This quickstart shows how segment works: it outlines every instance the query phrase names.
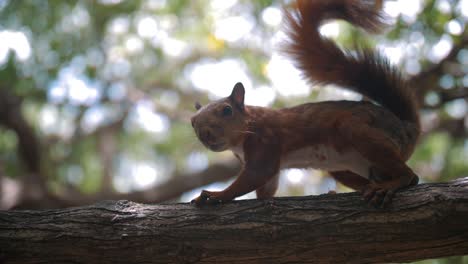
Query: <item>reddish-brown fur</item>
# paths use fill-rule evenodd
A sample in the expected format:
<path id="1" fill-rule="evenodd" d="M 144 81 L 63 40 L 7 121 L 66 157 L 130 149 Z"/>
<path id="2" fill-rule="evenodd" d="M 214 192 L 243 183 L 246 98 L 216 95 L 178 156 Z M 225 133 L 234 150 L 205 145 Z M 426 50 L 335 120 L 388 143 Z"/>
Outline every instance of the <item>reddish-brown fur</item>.
<path id="1" fill-rule="evenodd" d="M 307 147 L 313 148 L 324 147 L 338 154 L 354 152 L 372 165 L 368 169 L 368 179 L 350 171 L 343 170 L 330 172 L 335 179 L 352 188 L 363 191 L 364 197 L 374 204 L 388 204 L 396 190 L 409 185 L 417 183 L 417 177 L 405 163 L 413 151 L 419 132 L 419 122 L 415 104 L 405 82 L 400 77 L 397 71 L 378 55 L 368 51 L 364 51 L 353 57 L 338 49 L 335 44 L 322 38 L 317 31 L 323 20 L 331 18 L 341 18 L 368 30 L 375 31 L 380 24 L 380 14 L 365 1 L 357 0 L 307 0 L 297 1 L 293 13 L 286 13 L 289 41 L 285 49 L 291 56 L 309 81 L 342 85 L 359 92 L 380 103 L 383 107 L 367 102 L 337 101 L 331 102 L 310 103 L 278 110 L 244 105 L 244 89 L 241 83 L 236 84 L 230 96 L 201 108 L 192 118 L 192 124 L 197 135 L 203 144 L 214 151 L 233 150 L 244 165 L 236 180 L 225 190 L 220 192 L 204 191 L 194 202 L 198 204 L 227 201 L 256 189 L 258 198 L 268 198 L 273 196 L 277 188 L 279 171 L 287 155 Z M 331 158 L 317 152 L 314 156 L 317 160 L 325 162 Z"/>

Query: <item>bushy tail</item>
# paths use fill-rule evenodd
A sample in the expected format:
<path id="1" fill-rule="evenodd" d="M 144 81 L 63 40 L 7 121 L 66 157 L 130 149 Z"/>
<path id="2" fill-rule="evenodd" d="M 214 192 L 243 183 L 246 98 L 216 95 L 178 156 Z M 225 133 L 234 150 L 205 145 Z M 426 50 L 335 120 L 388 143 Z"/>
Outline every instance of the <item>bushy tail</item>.
<path id="1" fill-rule="evenodd" d="M 398 70 L 391 66 L 388 60 L 373 51 L 361 50 L 352 53 L 338 48 L 336 44 L 320 35 L 319 30 L 320 25 L 326 20 L 333 19 L 342 19 L 369 32 L 374 33 L 378 32 L 385 23 L 380 10 L 382 1 L 358 0 L 297 0 L 291 12 L 285 12 L 287 40 L 284 49 L 285 53 L 293 59 L 296 65 L 302 72 L 309 82 L 321 84 L 335 84 L 357 92 L 368 97 L 387 108 L 402 120 L 414 123 L 419 129 L 419 120 L 416 102 L 407 84 L 400 74 Z"/>

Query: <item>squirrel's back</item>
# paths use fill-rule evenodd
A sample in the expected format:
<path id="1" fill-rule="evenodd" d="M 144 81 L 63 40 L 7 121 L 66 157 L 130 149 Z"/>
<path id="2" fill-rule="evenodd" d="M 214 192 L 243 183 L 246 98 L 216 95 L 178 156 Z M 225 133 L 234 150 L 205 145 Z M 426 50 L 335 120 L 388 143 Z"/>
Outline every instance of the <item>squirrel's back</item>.
<path id="1" fill-rule="evenodd" d="M 374 51 L 361 49 L 353 52 L 341 50 L 336 44 L 320 35 L 319 28 L 324 21 L 331 19 L 342 19 L 375 34 L 385 24 L 381 11 L 381 1 L 357 0 L 297 0 L 291 12 L 286 12 L 286 33 L 288 38 L 284 50 L 293 60 L 308 81 L 319 84 L 334 84 L 357 92 L 370 98 L 388 109 L 403 121 L 410 122 L 419 134 L 419 118 L 416 103 L 408 84 L 402 77 L 397 69 L 390 64 L 388 60 Z"/>

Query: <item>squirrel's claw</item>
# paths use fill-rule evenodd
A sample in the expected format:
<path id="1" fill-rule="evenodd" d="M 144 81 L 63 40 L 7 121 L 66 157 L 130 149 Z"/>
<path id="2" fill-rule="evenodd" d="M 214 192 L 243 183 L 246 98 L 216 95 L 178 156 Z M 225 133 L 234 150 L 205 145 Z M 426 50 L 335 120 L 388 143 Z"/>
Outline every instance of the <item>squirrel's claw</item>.
<path id="1" fill-rule="evenodd" d="M 200 195 L 200 196 L 192 200 L 191 203 L 197 205 L 195 206 L 200 206 L 206 204 L 212 205 L 215 204 L 219 204 L 223 202 L 224 201 L 216 196 L 217 192 L 212 192 L 204 190 L 203 190 Z"/>
<path id="2" fill-rule="evenodd" d="M 363 190 L 362 194 L 364 199 L 371 205 L 375 207 L 379 207 L 384 208 L 388 206 L 390 204 L 395 192 L 393 189 L 389 188 L 385 188 L 385 187 L 378 184 L 372 183 L 371 183 Z"/>

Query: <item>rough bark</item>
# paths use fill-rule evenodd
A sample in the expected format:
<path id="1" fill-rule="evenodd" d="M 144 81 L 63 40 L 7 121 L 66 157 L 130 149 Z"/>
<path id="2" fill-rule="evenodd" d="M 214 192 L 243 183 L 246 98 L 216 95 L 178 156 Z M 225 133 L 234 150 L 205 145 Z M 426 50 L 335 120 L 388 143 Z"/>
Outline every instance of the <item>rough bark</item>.
<path id="1" fill-rule="evenodd" d="M 367 206 L 357 193 L 336 194 L 302 197 L 277 198 L 269 200 L 247 200 L 200 208 L 190 204 L 168 204 L 146 205 L 125 201 L 109 201 L 90 206 L 56 210 L 30 211 L 0 211 L 0 262 L 5 263 L 231 263 L 353 263 L 404 262 L 430 258 L 468 254 L 468 177 L 450 183 L 422 184 L 397 193 L 393 204 L 388 209 L 377 209 Z"/>

